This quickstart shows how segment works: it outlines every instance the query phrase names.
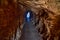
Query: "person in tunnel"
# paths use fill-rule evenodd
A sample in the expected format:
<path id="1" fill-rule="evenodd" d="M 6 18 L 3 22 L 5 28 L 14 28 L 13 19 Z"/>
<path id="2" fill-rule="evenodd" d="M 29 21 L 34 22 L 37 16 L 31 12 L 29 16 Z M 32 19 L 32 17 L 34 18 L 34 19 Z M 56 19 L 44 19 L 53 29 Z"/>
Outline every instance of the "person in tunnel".
<path id="1" fill-rule="evenodd" d="M 24 15 L 25 21 L 30 21 L 33 17 L 33 12 L 31 10 L 27 10 Z"/>

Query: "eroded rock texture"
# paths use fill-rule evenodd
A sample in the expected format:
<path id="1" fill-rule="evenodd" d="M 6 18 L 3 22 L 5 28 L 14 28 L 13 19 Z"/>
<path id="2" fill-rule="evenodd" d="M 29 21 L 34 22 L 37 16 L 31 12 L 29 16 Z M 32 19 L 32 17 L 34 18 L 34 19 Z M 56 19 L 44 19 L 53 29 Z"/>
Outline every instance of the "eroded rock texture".
<path id="1" fill-rule="evenodd" d="M 0 4 L 0 40 L 9 40 L 10 39 L 10 35 L 11 37 L 12 35 L 15 31 L 18 25 L 18 21 L 17 21 L 19 17 L 18 18 L 19 14 L 18 12 L 17 14 L 17 6 L 15 2 L 13 1 L 15 0 L 0 0 L 1 1 Z"/>

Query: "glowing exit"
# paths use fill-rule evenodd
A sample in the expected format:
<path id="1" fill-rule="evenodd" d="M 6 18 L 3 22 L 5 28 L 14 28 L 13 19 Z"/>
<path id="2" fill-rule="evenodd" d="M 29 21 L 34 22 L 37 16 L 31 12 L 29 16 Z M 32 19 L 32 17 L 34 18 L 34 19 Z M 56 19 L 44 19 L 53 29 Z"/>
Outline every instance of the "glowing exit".
<path id="1" fill-rule="evenodd" d="M 27 18 L 30 18 L 30 12 L 27 13 Z"/>

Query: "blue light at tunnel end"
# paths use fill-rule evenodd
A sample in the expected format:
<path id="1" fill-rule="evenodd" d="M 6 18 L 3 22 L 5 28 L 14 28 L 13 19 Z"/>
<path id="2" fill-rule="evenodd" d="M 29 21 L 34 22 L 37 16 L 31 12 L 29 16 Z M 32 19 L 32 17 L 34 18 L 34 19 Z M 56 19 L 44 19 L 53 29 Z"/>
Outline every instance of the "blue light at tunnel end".
<path id="1" fill-rule="evenodd" d="M 25 16 L 25 20 L 29 22 L 31 19 L 33 15 L 32 16 L 32 12 L 33 11 L 30 10 L 26 11 Z"/>

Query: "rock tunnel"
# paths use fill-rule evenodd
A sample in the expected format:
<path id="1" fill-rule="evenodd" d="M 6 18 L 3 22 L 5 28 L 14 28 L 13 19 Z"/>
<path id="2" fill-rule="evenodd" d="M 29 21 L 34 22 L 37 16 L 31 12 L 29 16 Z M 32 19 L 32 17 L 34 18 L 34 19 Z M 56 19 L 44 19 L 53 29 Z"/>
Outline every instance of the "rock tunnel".
<path id="1" fill-rule="evenodd" d="M 59 8 L 60 4 L 59 6 L 60 2 L 59 0 L 0 0 L 0 40 L 60 40 L 60 10 Z M 28 15 L 30 16 L 28 16 L 27 15 L 27 13 L 31 13 L 29 14 Z M 26 16 L 28 17 L 26 18 Z"/>

